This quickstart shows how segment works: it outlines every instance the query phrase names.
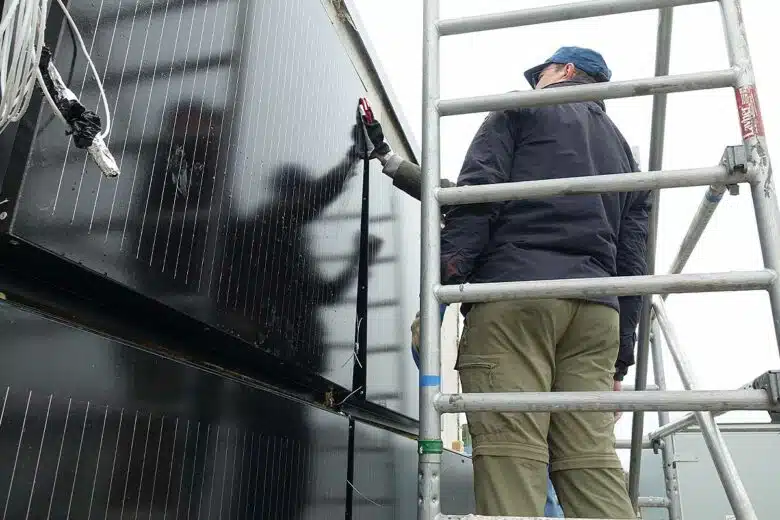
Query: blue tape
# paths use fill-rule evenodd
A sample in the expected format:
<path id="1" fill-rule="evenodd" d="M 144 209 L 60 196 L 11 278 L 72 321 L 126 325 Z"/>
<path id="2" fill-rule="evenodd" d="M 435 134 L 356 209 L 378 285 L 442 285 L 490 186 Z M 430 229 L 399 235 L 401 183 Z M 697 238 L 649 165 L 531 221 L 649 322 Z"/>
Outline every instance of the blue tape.
<path id="1" fill-rule="evenodd" d="M 420 387 L 426 387 L 435 386 L 439 385 L 441 380 L 440 376 L 434 375 L 420 375 Z"/>
<path id="2" fill-rule="evenodd" d="M 705 197 L 708 202 L 715 203 L 719 202 L 722 198 L 724 194 L 712 194 L 710 191 L 706 192 Z"/>

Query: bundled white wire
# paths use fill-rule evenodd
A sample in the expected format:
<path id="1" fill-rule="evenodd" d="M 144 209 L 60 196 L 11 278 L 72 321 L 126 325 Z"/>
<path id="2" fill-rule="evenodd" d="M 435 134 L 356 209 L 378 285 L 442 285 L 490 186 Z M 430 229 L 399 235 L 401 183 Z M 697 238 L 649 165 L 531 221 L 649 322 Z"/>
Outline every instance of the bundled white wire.
<path id="1" fill-rule="evenodd" d="M 39 67 L 44 41 L 44 34 L 48 0 L 13 0 L 4 11 L 0 28 L 0 134 L 9 123 L 18 121 L 27 109 L 36 80 L 55 114 L 67 125 L 69 125 L 48 91 Z M 108 101 L 101 80 L 81 35 L 74 21 L 62 0 L 56 0 L 73 32 L 95 78 L 106 117 L 103 130 L 94 137 L 88 151 L 106 176 L 114 177 L 119 174 L 118 166 L 104 143 L 111 129 L 111 118 Z M 49 63 L 47 71 L 59 95 L 73 101 L 78 101 L 77 97 L 65 84 L 53 64 Z"/>
<path id="2" fill-rule="evenodd" d="M 44 40 L 45 23 L 47 14 L 47 0 L 13 0 L 5 6 L 0 25 L 0 133 L 4 130 L 9 123 L 18 121 L 27 109 L 33 90 Z"/>
<path id="3" fill-rule="evenodd" d="M 108 101 L 104 90 L 102 82 L 84 42 L 82 37 L 74 21 L 62 0 L 56 0 L 62 10 L 64 15 L 72 30 L 79 44 L 80 48 L 87 60 L 89 66 L 95 78 L 106 116 L 105 123 L 105 127 L 102 132 L 98 134 L 101 139 L 106 139 L 110 133 L 111 123 L 111 118 Z M 40 78 L 41 85 L 45 92 L 42 78 Z"/>

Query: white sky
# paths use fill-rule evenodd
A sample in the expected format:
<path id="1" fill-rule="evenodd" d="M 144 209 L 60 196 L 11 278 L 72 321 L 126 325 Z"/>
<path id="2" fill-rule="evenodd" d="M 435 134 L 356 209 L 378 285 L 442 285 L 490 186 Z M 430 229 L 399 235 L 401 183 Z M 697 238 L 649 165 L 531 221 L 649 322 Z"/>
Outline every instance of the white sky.
<path id="1" fill-rule="evenodd" d="M 448 37 L 441 40 L 441 98 L 481 95 L 529 88 L 521 72 L 543 61 L 562 45 L 586 46 L 601 51 L 613 72 L 614 81 L 653 76 L 657 18 L 657 10 L 592 19 Z M 708 389 L 731 389 L 741 386 L 768 369 L 780 367 L 767 296 L 761 292 L 670 296 L 667 307 L 682 343 L 696 369 L 701 386 Z M 422 8 L 421 0 L 354 0 L 361 18 L 418 144 L 421 140 Z M 673 169 L 708 166 L 718 163 L 725 146 L 741 142 L 733 92 L 729 89 L 669 95 L 664 168 Z M 738 197 L 725 196 L 687 266 L 686 272 L 711 272 L 760 268 L 762 264 L 749 190 L 744 185 Z M 743 0 L 743 8 L 770 150 L 780 150 L 780 75 L 775 67 L 777 22 L 780 18 L 780 3 L 775 0 Z M 714 3 L 675 8 L 670 73 L 684 73 L 727 68 L 728 63 L 718 4 Z M 690 188 L 662 191 L 657 271 L 667 271 L 706 188 Z M 632 145 L 639 145 L 643 171 L 647 168 L 652 97 L 607 101 L 608 112 Z M 484 114 L 443 118 L 442 123 L 442 176 L 455 181 L 467 147 Z M 448 18 L 556 4 L 561 1 L 523 0 L 443 0 L 440 17 Z M 725 416 L 724 421 L 768 420 L 767 414 L 734 412 Z M 677 373 L 666 352 L 666 375 L 671 389 L 681 388 Z M 617 437 L 630 437 L 630 413 L 617 425 Z M 655 414 L 647 414 L 646 428 L 657 425 Z M 633 385 L 633 370 L 625 381 Z"/>

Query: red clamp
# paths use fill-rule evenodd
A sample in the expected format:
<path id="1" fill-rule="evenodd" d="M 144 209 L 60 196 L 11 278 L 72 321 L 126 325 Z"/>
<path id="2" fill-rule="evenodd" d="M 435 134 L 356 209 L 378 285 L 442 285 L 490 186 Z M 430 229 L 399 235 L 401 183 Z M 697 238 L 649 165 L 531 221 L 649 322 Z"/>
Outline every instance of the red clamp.
<path id="1" fill-rule="evenodd" d="M 368 98 L 360 98 L 359 103 L 359 108 L 361 116 L 363 120 L 366 124 L 370 124 L 374 123 L 374 119 L 373 112 L 367 99 Z"/>

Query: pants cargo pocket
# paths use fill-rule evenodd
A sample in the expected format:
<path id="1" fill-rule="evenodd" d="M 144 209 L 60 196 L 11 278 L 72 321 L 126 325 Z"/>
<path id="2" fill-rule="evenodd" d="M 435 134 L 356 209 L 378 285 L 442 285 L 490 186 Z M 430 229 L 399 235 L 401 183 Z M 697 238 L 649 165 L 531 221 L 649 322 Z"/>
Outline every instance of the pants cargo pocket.
<path id="1" fill-rule="evenodd" d="M 490 360 L 486 360 L 481 357 L 466 355 L 459 357 L 458 361 L 455 368 L 459 372 L 464 390 L 471 393 L 488 392 L 492 391 L 494 383 L 494 379 L 493 372 L 498 365 L 495 361 Z"/>
<path id="2" fill-rule="evenodd" d="M 459 374 L 462 388 L 464 393 L 486 393 L 498 391 L 495 387 L 495 371 L 498 365 L 496 361 L 486 357 L 470 355 L 460 355 L 455 367 Z M 500 420 L 495 412 L 467 412 L 467 418 L 470 434 L 478 436 L 487 433 L 494 433 L 500 429 Z"/>
<path id="3" fill-rule="evenodd" d="M 545 442 L 549 423 L 549 414 L 539 413 L 467 412 L 466 416 L 473 444 L 474 455 L 501 455 L 512 456 L 544 462 L 548 462 L 548 450 Z M 512 357 L 505 354 L 489 355 L 461 354 L 456 365 L 464 393 L 522 392 L 523 385 L 518 379 Z"/>

